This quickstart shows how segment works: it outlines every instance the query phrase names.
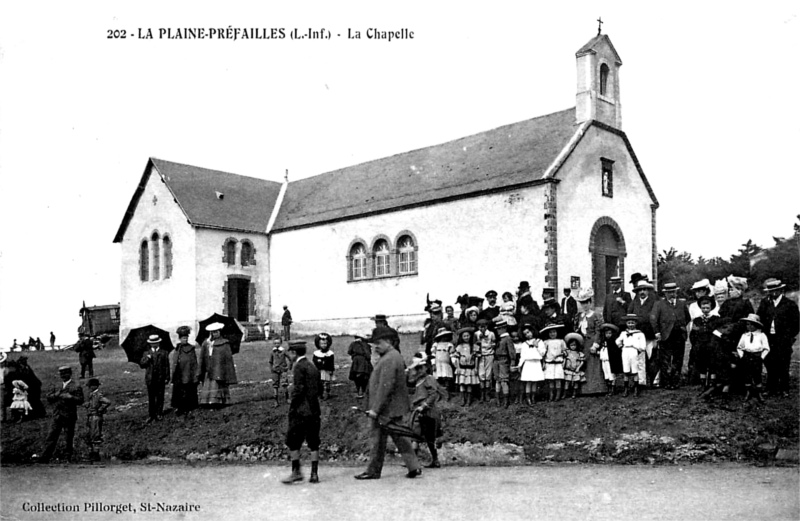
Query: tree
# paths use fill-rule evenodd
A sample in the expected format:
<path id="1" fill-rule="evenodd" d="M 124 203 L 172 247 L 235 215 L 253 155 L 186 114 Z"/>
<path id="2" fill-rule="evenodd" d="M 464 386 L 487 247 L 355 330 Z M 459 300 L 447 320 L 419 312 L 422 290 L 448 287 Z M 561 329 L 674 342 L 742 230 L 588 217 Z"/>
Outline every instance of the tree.
<path id="1" fill-rule="evenodd" d="M 730 265 L 733 275 L 742 276 L 748 278 L 748 280 L 753 278 L 752 266 L 755 256 L 764 250 L 753 242 L 750 238 L 738 251 L 738 253 L 731 256 L 730 261 Z"/>

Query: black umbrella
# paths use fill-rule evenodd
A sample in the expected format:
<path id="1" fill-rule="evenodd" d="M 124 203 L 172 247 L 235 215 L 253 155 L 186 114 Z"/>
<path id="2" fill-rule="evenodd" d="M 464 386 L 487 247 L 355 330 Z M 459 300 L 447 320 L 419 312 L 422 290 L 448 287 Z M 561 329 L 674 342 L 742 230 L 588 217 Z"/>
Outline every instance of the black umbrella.
<path id="1" fill-rule="evenodd" d="M 171 352 L 174 348 L 168 332 L 153 325 L 149 325 L 138 328 L 132 329 L 124 340 L 121 345 L 125 352 L 129 362 L 139 363 L 143 355 L 149 348 L 147 340 L 150 335 L 158 335 L 161 339 L 161 348 Z"/>
<path id="2" fill-rule="evenodd" d="M 239 353 L 241 341 L 243 337 L 243 333 L 236 322 L 235 318 L 215 313 L 213 315 L 199 322 L 199 330 L 195 340 L 200 344 L 209 337 L 209 333 L 205 328 L 212 323 L 219 322 L 223 324 L 221 332 L 221 336 L 226 338 L 229 342 L 231 347 L 231 353 L 235 354 Z"/>
<path id="3" fill-rule="evenodd" d="M 399 424 L 393 421 L 382 423 L 379 421 L 380 428 L 390 434 L 395 435 L 412 438 L 418 441 L 425 441 L 425 439 L 422 435 L 417 433 L 409 427 L 404 425 Z M 355 412 L 359 412 L 368 416 L 368 412 L 355 406 L 350 408 Z"/>

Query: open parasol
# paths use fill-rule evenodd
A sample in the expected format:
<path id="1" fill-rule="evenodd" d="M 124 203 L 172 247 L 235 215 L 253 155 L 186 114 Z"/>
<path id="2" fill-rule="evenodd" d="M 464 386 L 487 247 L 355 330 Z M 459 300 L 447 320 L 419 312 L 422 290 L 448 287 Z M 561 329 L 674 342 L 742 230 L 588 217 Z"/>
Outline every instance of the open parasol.
<path id="1" fill-rule="evenodd" d="M 221 336 L 227 339 L 231 345 L 231 354 L 237 354 L 240 349 L 240 345 L 243 337 L 243 333 L 234 318 L 216 313 L 199 322 L 199 330 L 195 340 L 199 345 L 209 337 L 209 333 L 205 328 L 212 323 L 219 322 L 223 324 L 221 332 Z"/>
<path id="2" fill-rule="evenodd" d="M 148 325 L 142 327 L 131 329 L 129 333 L 121 345 L 125 352 L 129 362 L 139 363 L 143 355 L 149 348 L 147 340 L 150 335 L 158 335 L 161 339 L 161 347 L 169 352 L 173 350 L 174 346 L 171 340 L 168 332 L 153 325 Z"/>

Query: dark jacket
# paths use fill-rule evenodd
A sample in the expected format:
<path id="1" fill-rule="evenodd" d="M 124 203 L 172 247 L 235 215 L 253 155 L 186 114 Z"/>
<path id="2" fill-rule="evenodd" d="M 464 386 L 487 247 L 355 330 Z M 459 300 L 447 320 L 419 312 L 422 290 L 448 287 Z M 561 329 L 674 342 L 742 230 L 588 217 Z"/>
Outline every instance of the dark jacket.
<path id="1" fill-rule="evenodd" d="M 674 307 L 667 299 L 660 299 L 654 305 L 650 315 L 650 323 L 655 333 L 660 333 L 662 343 L 672 339 L 674 342 L 677 338 L 672 338 L 674 334 L 680 335 L 681 340 L 685 341 L 687 337 L 687 325 L 691 320 L 687 304 L 685 299 L 676 298 Z"/>
<path id="2" fill-rule="evenodd" d="M 319 370 L 304 356 L 298 359 L 294 365 L 292 370 L 293 374 L 293 381 L 291 395 L 289 415 L 290 419 L 294 417 L 299 418 L 320 417 L 320 411 L 319 398 L 321 383 Z"/>
<path id="3" fill-rule="evenodd" d="M 576 315 L 578 311 L 578 307 L 577 302 L 571 294 L 569 297 L 565 297 L 561 299 L 561 304 L 560 311 L 565 314 L 571 319 Z M 566 300 L 566 313 L 564 313 L 565 302 Z"/>
<path id="4" fill-rule="evenodd" d="M 201 350 L 199 375 L 201 382 L 207 378 L 231 384 L 237 383 L 237 378 L 232 354 L 230 345 L 227 339 L 220 337 L 214 341 L 210 356 L 209 353 L 211 340 L 207 339 L 203 344 Z"/>
<path id="5" fill-rule="evenodd" d="M 373 369 L 371 361 L 371 349 L 365 341 L 357 339 L 349 345 L 347 354 L 351 357 L 351 366 L 349 376 L 349 380 L 355 380 L 360 375 L 370 375 Z"/>
<path id="6" fill-rule="evenodd" d="M 756 313 L 750 301 L 743 297 L 738 297 L 726 300 L 720 305 L 718 313 L 721 318 L 729 318 L 734 322 L 733 337 L 738 339 L 746 331 L 746 327 L 744 323 L 739 322 L 740 319 L 745 318 L 750 314 Z"/>
<path id="7" fill-rule="evenodd" d="M 406 415 L 410 409 L 410 401 L 406 384 L 405 367 L 401 354 L 392 348 L 378 360 L 370 377 L 369 386 L 369 408 L 383 418 L 396 418 Z"/>
<path id="8" fill-rule="evenodd" d="M 82 387 L 72 379 L 63 390 L 59 390 L 49 394 L 47 397 L 48 402 L 53 403 L 54 407 L 53 416 L 73 420 L 77 420 L 77 407 L 84 403 L 84 396 Z"/>
<path id="9" fill-rule="evenodd" d="M 631 304 L 632 298 L 629 292 L 620 291 L 619 293 L 609 293 L 606 297 L 603 309 L 603 318 L 604 322 L 613 324 L 623 329 L 625 328 L 625 317 Z"/>
<path id="10" fill-rule="evenodd" d="M 692 321 L 692 327 L 689 337 L 692 347 L 695 348 L 708 349 L 712 342 L 713 333 L 717 328 L 721 319 L 718 316 L 710 315 L 705 320 L 703 316 L 697 317 Z"/>
<path id="11" fill-rule="evenodd" d="M 196 344 L 191 343 L 176 345 L 175 364 L 172 377 L 173 383 L 180 384 L 192 384 L 198 381 L 199 364 L 197 359 Z"/>
<path id="12" fill-rule="evenodd" d="M 638 325 L 638 329 L 644 333 L 647 340 L 655 340 L 655 332 L 650 320 L 650 316 L 657 299 L 655 295 L 650 295 L 644 303 L 643 305 L 638 297 L 633 298 L 628 308 L 628 313 L 632 314 L 636 314 L 639 319 Z"/>
<path id="13" fill-rule="evenodd" d="M 771 298 L 766 298 L 762 299 L 757 312 L 763 326 L 764 333 L 768 335 L 771 349 L 782 346 L 773 346 L 773 339 L 790 349 L 794 339 L 800 331 L 800 314 L 797 304 L 784 294 L 781 298 L 780 302 L 776 308 Z M 771 335 L 772 322 L 774 321 L 775 334 Z"/>
<path id="14" fill-rule="evenodd" d="M 79 355 L 79 360 L 81 364 L 85 364 L 89 362 L 96 357 L 93 347 L 93 342 L 87 338 L 82 339 L 75 348 L 75 350 Z"/>
<path id="15" fill-rule="evenodd" d="M 168 352 L 160 348 L 155 351 L 149 350 L 143 355 L 139 365 L 146 370 L 145 377 L 146 385 L 166 385 L 170 380 L 170 373 Z"/>
<path id="16" fill-rule="evenodd" d="M 289 310 L 288 309 L 283 313 L 281 321 L 282 326 L 287 326 L 292 324 L 293 320 L 292 321 L 292 316 Z"/>

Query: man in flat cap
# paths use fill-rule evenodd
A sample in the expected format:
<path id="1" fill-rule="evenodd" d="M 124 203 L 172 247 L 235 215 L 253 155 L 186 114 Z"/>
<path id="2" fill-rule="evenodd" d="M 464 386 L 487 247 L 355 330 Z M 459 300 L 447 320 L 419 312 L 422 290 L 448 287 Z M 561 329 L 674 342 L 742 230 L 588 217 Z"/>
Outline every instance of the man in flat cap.
<path id="1" fill-rule="evenodd" d="M 487 305 L 484 309 L 480 311 L 478 318 L 486 320 L 489 325 L 489 330 L 494 331 L 494 326 L 493 321 L 500 313 L 499 305 L 497 305 L 497 299 L 498 293 L 494 290 L 488 290 L 485 294 Z"/>
<path id="2" fill-rule="evenodd" d="M 760 303 L 757 314 L 761 319 L 769 343 L 770 351 L 763 363 L 768 371 L 767 388 L 768 394 L 788 396 L 790 360 L 794 341 L 800 331 L 800 314 L 797 303 L 785 296 L 786 285 L 774 278 L 765 280 L 764 287 L 766 295 Z"/>
<path id="3" fill-rule="evenodd" d="M 38 461 L 42 463 L 48 463 L 54 454 L 62 429 L 65 431 L 65 445 L 64 456 L 66 460 L 71 460 L 73 453 L 73 445 L 77 415 L 77 407 L 84 403 L 84 396 L 82 387 L 72 379 L 72 369 L 68 366 L 61 366 L 58 370 L 62 382 L 60 390 L 53 390 L 47 396 L 48 402 L 54 404 L 54 409 L 49 432 L 46 439 L 44 451 Z"/>
<path id="4" fill-rule="evenodd" d="M 307 346 L 305 341 L 299 340 L 289 342 L 289 350 L 294 352 L 297 358 L 292 367 L 293 382 L 290 390 L 289 423 L 286 439 L 286 444 L 289 449 L 292 467 L 291 474 L 281 482 L 287 484 L 303 481 L 300 462 L 300 450 L 305 440 L 311 453 L 311 468 L 310 483 L 319 483 L 318 470 L 320 439 L 320 411 L 319 398 L 321 386 L 319 370 L 308 359 L 306 355 Z"/>
<path id="5" fill-rule="evenodd" d="M 387 432 L 383 426 L 389 423 L 396 423 L 409 413 L 411 404 L 406 383 L 405 365 L 399 352 L 393 349 L 395 339 L 399 336 L 393 328 L 379 327 L 373 330 L 372 337 L 376 350 L 380 357 L 370 377 L 369 388 L 369 409 L 367 413 L 371 418 L 371 443 L 370 460 L 366 471 L 354 477 L 359 480 L 380 479 L 385 455 L 387 437 L 391 435 L 396 446 L 401 453 L 407 469 L 406 477 L 415 478 L 422 474 L 421 466 L 407 438 Z"/>

